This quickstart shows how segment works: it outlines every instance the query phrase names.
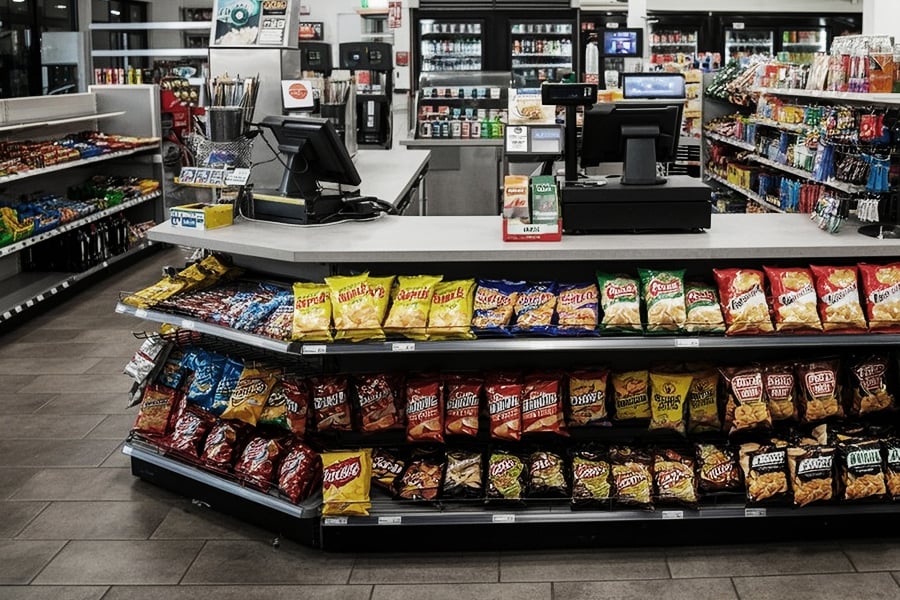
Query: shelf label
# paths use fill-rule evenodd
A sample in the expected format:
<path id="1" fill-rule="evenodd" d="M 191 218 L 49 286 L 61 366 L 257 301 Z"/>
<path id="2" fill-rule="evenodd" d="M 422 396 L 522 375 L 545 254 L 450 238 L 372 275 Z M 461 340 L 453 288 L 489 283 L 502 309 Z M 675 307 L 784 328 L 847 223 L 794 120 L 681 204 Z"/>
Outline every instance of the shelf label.
<path id="1" fill-rule="evenodd" d="M 732 24 L 732 28 L 736 30 L 741 30 L 745 29 L 745 23 L 743 22 L 733 22 Z"/>
<path id="2" fill-rule="evenodd" d="M 515 523 L 515 514 L 493 514 L 492 517 L 492 523 L 498 524 L 505 523 Z"/>
<path id="3" fill-rule="evenodd" d="M 696 338 L 692 338 L 688 339 L 675 339 L 675 346 L 678 348 L 696 348 L 700 347 L 700 339 Z"/>
<path id="4" fill-rule="evenodd" d="M 400 525 L 402 522 L 402 516 L 396 515 L 398 516 L 382 516 L 378 517 L 378 525 Z"/>
<path id="5" fill-rule="evenodd" d="M 661 512 L 661 517 L 663 520 L 682 519 L 684 518 L 684 511 L 680 510 L 665 510 Z"/>
<path id="6" fill-rule="evenodd" d="M 181 322 L 181 327 L 184 329 L 192 330 L 195 328 L 195 324 L 192 320 L 183 319 Z"/>
<path id="7" fill-rule="evenodd" d="M 393 342 L 391 348 L 391 352 L 411 352 L 415 351 L 415 342 Z"/>
<path id="8" fill-rule="evenodd" d="M 147 317 L 148 315 L 148 311 L 144 309 L 138 309 L 134 311 L 137 318 L 143 319 Z"/>
<path id="9" fill-rule="evenodd" d="M 225 181 L 225 184 L 231 186 L 243 186 L 247 184 L 250 174 L 250 169 L 246 168 L 237 168 L 227 174 Z"/>
<path id="10" fill-rule="evenodd" d="M 745 517 L 750 518 L 765 517 L 767 516 L 766 512 L 766 508 L 745 508 Z"/>
<path id="11" fill-rule="evenodd" d="M 307 344 L 302 346 L 301 350 L 301 354 L 305 355 L 326 354 L 327 352 L 327 346 L 319 344 L 317 345 L 311 345 Z"/>
<path id="12" fill-rule="evenodd" d="M 323 520 L 323 525 L 333 525 L 342 526 L 348 524 L 348 517 L 325 517 Z"/>

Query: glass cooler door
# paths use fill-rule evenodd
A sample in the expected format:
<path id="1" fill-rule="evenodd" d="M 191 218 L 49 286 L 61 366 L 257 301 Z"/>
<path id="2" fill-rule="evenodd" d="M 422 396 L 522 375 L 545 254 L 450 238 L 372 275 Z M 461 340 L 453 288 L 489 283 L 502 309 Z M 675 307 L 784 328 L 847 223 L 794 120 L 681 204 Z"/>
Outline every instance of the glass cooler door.
<path id="1" fill-rule="evenodd" d="M 740 59 L 755 55 L 774 56 L 774 31 L 763 29 L 745 29 L 725 28 L 725 49 L 724 60 Z"/>
<path id="2" fill-rule="evenodd" d="M 547 81 L 551 82 L 560 81 L 569 73 L 574 73 L 574 51 L 576 43 L 575 22 L 567 20 L 547 20 L 537 21 L 514 20 L 510 22 L 511 66 L 514 87 L 536 87 Z"/>
<path id="3" fill-rule="evenodd" d="M 484 24 L 483 20 L 439 19 L 420 19 L 418 28 L 419 48 L 421 59 L 421 72 L 472 71 L 481 71 L 483 67 L 483 38 Z"/>
<path id="4" fill-rule="evenodd" d="M 781 32 L 781 39 L 779 59 L 785 62 L 801 64 L 808 64 L 813 62 L 816 53 L 823 53 L 827 51 L 827 30 L 823 28 L 814 29 L 809 27 L 808 29 L 786 29 Z"/>
<path id="5" fill-rule="evenodd" d="M 697 55 L 698 49 L 698 30 L 694 29 L 652 25 L 649 45 L 651 54 L 650 62 L 655 64 L 678 63 L 683 63 L 685 57 L 693 57 Z"/>

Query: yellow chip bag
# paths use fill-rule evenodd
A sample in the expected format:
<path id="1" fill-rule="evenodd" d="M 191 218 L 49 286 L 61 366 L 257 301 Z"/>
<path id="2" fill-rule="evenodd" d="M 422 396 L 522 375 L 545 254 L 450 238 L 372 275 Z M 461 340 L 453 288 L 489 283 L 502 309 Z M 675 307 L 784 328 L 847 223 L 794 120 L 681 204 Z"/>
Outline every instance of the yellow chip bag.
<path id="1" fill-rule="evenodd" d="M 392 289 L 394 284 L 395 276 L 386 276 L 384 277 L 369 277 L 367 282 L 370 294 L 375 302 L 376 313 L 379 323 L 383 323 L 386 316 L 392 293 Z"/>
<path id="2" fill-rule="evenodd" d="M 649 376 L 651 392 L 650 396 L 651 418 L 649 429 L 666 429 L 675 431 L 682 434 L 686 434 L 685 407 L 691 387 L 693 376 L 689 374 L 678 374 L 651 372 Z"/>
<path id="3" fill-rule="evenodd" d="M 637 419 L 648 419 L 652 417 L 648 386 L 648 371 L 633 371 L 621 373 L 613 373 L 612 378 L 614 397 L 615 414 L 614 419 L 618 421 Z"/>
<path id="4" fill-rule="evenodd" d="M 268 368 L 260 368 L 256 366 L 245 366 L 235 388 L 232 392 L 226 408 L 220 417 L 224 419 L 240 420 L 256 427 L 271 392 L 277 381 L 280 370 Z"/>
<path id="5" fill-rule="evenodd" d="M 334 323 L 336 332 L 335 339 L 357 341 L 369 339 L 384 339 L 384 334 L 381 328 L 381 323 L 378 317 L 375 301 L 369 293 L 368 280 L 368 272 L 360 275 L 348 276 L 335 276 L 324 278 L 330 292 Z"/>
<path id="6" fill-rule="evenodd" d="M 474 339 L 475 335 L 471 331 L 471 324 L 474 307 L 474 301 L 475 279 L 440 282 L 435 286 L 428 320 L 427 336 L 431 339 Z"/>
<path id="7" fill-rule="evenodd" d="M 427 340 L 426 329 L 435 286 L 441 281 L 442 276 L 418 275 L 420 276 L 398 276 L 398 284 L 393 294 L 391 307 L 387 318 L 384 324 L 385 331 L 401 334 L 412 339 Z"/>
<path id="8" fill-rule="evenodd" d="M 125 297 L 122 301 L 125 304 L 139 308 L 149 308 L 164 300 L 165 300 L 184 290 L 190 282 L 179 277 L 174 277 L 168 276 L 155 284 Z"/>
<path id="9" fill-rule="evenodd" d="M 372 473 L 372 449 L 361 449 L 363 450 L 336 452 L 324 452 L 321 456 L 323 464 L 323 501 L 322 516 L 344 515 L 349 516 L 367 516 L 371 507 L 370 492 Z"/>
<path id="10" fill-rule="evenodd" d="M 323 284 L 309 283 L 293 283 L 294 302 L 291 339 L 309 341 L 332 341 L 331 329 L 332 307 L 328 286 Z"/>

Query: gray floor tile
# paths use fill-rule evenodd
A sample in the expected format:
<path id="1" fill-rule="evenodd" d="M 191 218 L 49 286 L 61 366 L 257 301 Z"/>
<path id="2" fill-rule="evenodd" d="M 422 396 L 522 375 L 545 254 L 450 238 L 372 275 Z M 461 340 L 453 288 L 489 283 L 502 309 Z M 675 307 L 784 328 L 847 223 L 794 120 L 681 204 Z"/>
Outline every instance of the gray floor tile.
<path id="1" fill-rule="evenodd" d="M 593 550 L 578 552 L 556 552 L 502 553 L 500 557 L 500 581 L 509 582 L 593 581 L 631 579 L 668 579 L 670 576 L 665 553 L 661 551 L 651 550 L 646 551 L 634 550 L 615 551 L 609 550 Z"/>
<path id="2" fill-rule="evenodd" d="M 5 540 L 0 540 L 0 584 L 24 585 L 30 582 L 60 550 L 64 546 L 65 542 Z"/>
<path id="3" fill-rule="evenodd" d="M 123 373 L 123 369 L 126 364 L 128 359 L 120 360 L 105 358 L 95 358 L 98 362 L 86 371 L 87 374 L 98 376 L 121 376 Z M 135 339 L 134 351 L 139 347 L 139 343 Z"/>
<path id="4" fill-rule="evenodd" d="M 63 342 L 75 340 L 80 334 L 79 330 L 69 329 L 55 329 L 44 327 L 39 327 L 36 321 L 24 324 L 15 330 L 8 335 L 4 343 L 19 342 L 31 343 L 42 342 L 49 340 L 53 340 L 57 342 Z"/>
<path id="5" fill-rule="evenodd" d="M 47 502 L 26 502 L 2 501 L 0 504 L 0 538 L 13 538 L 20 532 L 43 510 L 47 507 Z"/>
<path id="6" fill-rule="evenodd" d="M 100 600 L 109 588 L 105 586 L 0 586 L 0 598 L 7 600 Z"/>
<path id="7" fill-rule="evenodd" d="M 8 358 L 4 357 L 0 358 L 0 375 L 13 375 L 28 372 L 33 372 L 37 375 L 72 375 L 83 374 L 103 360 L 99 358 L 87 358 L 76 355 L 62 356 L 55 354 L 48 354 L 38 360 L 18 357 Z"/>
<path id="8" fill-rule="evenodd" d="M 146 540 L 162 521 L 170 509 L 167 505 L 156 502 L 113 502 L 96 501 L 92 502 L 54 502 L 27 526 L 19 535 L 19 539 L 77 540 Z"/>
<path id="9" fill-rule="evenodd" d="M 730 579 L 696 579 L 640 581 L 576 582 L 553 583 L 554 598 L 569 600 L 647 600 L 653 598 L 669 600 L 738 600 Z"/>
<path id="10" fill-rule="evenodd" d="M 900 548 L 895 543 L 881 542 L 855 542 L 842 544 L 842 548 L 853 564 L 857 571 L 863 572 L 876 571 L 900 571 Z"/>
<path id="11" fill-rule="evenodd" d="M 79 392 L 58 394 L 51 400 L 39 408 L 38 414 L 66 415 L 73 414 L 130 414 L 133 418 L 137 413 L 137 408 L 127 408 L 128 395 L 127 390 L 122 392 L 106 393 L 83 393 Z"/>
<path id="12" fill-rule="evenodd" d="M 757 577 L 740 577 L 733 580 L 741 600 L 780 600 L 787 598 L 794 600 L 895 600 L 900 597 L 900 588 L 895 580 L 887 573 L 850 573 L 846 574 L 833 574 Z"/>
<path id="13" fill-rule="evenodd" d="M 16 418 L 8 418 L 0 420 L 0 440 L 21 439 L 80 439 L 84 437 L 105 419 L 105 415 L 80 415 L 72 414 L 63 419 L 49 419 L 44 415 L 32 415 L 23 415 Z"/>
<path id="14" fill-rule="evenodd" d="M 171 508 L 156 530 L 152 534 L 150 539 L 198 539 L 217 540 L 254 539 L 260 541 L 268 541 L 274 537 L 272 533 L 211 509 L 206 509 L 190 505 Z"/>
<path id="15" fill-rule="evenodd" d="M 16 393 L 4 398 L 4 394 L 9 390 L 4 390 L 0 395 L 0 414 L 6 419 L 8 415 L 18 415 L 31 414 L 44 406 L 58 396 L 57 394 L 42 393 L 34 394 Z M 2 377 L 0 377 L 0 386 L 2 386 Z"/>
<path id="16" fill-rule="evenodd" d="M 97 306 L 103 306 L 107 309 L 103 311 L 98 310 L 86 313 L 78 311 L 77 316 L 73 313 L 63 314 L 50 313 L 35 321 L 36 325 L 57 331 L 68 330 L 83 331 L 93 329 L 111 329 L 119 326 L 124 330 L 128 330 L 134 322 L 134 317 L 115 313 L 115 302 L 97 302 Z"/>
<path id="17" fill-rule="evenodd" d="M 124 367 L 140 346 L 140 341 L 136 339 L 133 336 L 129 339 L 120 340 L 110 343 L 87 343 L 88 349 L 84 351 L 84 356 L 103 358 L 110 359 L 110 363 Z M 155 326 L 153 330 L 158 329 Z M 138 330 L 134 326 L 133 329 Z"/>
<path id="18" fill-rule="evenodd" d="M 104 462 L 99 466 L 106 468 L 121 468 L 125 467 L 130 468 L 131 464 L 130 457 L 124 454 L 122 450 L 124 442 L 118 445 Z"/>
<path id="19" fill-rule="evenodd" d="M 35 580 L 36 584 L 96 585 L 133 584 L 174 584 L 178 582 L 204 543 L 199 541 L 72 541 L 52 560 Z"/>
<path id="20" fill-rule="evenodd" d="M 145 586 L 137 587 L 113 586 L 102 600 L 191 600 L 204 599 L 227 600 L 369 600 L 371 592 L 371 585 L 296 585 L 286 586 L 264 585 L 242 586 L 205 586 L 184 585 L 180 586 Z"/>
<path id="21" fill-rule="evenodd" d="M 847 558 L 836 545 L 814 545 L 796 546 L 751 544 L 739 546 L 706 547 L 671 549 L 667 551 L 669 567 L 673 578 L 726 577 L 749 575 L 775 575 L 784 574 L 853 572 L 853 567 Z"/>
<path id="22" fill-rule="evenodd" d="M 69 468 L 67 469 L 43 469 L 36 473 L 13 494 L 12 500 L 33 500 L 56 501 L 78 500 L 93 501 L 137 501 L 167 498 L 172 499 L 181 497 L 142 481 L 132 475 L 129 468 Z"/>
<path id="23" fill-rule="evenodd" d="M 498 581 L 498 557 L 496 553 L 468 553 L 464 554 L 408 555 L 375 555 L 357 556 L 350 579 L 350 583 L 371 583 L 378 584 L 407 583 L 417 578 L 421 581 L 432 583 L 494 583 Z"/>
<path id="24" fill-rule="evenodd" d="M 2 394 L 12 394 L 22 391 L 22 388 L 36 380 L 32 375 L 12 374 L 6 374 L 4 375 L 0 375 L 0 390 L 2 390 Z"/>
<path id="25" fill-rule="evenodd" d="M 401 585 L 375 585 L 371 600 L 420 600 L 424 598 L 431 600 L 551 600 L 551 585 L 547 583 L 532 584 L 510 583 L 478 583 L 468 584 L 434 585 L 415 583 Z M 559 598 L 569 598 L 566 596 L 555 596 Z"/>
<path id="26" fill-rule="evenodd" d="M 88 433 L 86 437 L 90 439 L 115 439 L 120 441 L 124 440 L 130 431 L 136 417 L 137 409 L 132 409 L 133 414 L 109 415 L 104 418 L 97 426 Z"/>
<path id="27" fill-rule="evenodd" d="M 62 351 L 68 356 L 78 357 L 101 358 L 90 353 L 98 345 L 94 343 L 67 343 L 61 349 L 59 341 L 54 340 L 45 340 L 32 342 L 15 342 L 7 344 L 0 343 L 0 357 L 5 359 L 14 358 L 31 359 L 52 356 Z"/>
<path id="28" fill-rule="evenodd" d="M 290 543 L 283 543 L 276 549 L 267 543 L 252 541 L 209 541 L 184 577 L 183 584 L 338 584 L 347 583 L 353 562 L 352 556 L 331 556 Z"/>
<path id="29" fill-rule="evenodd" d="M 127 393 L 131 385 L 131 379 L 125 376 L 99 378 L 95 376 L 82 374 L 83 375 L 45 375 L 38 378 L 32 378 L 30 383 L 23 386 L 20 391 L 27 393 L 56 393 L 60 394 L 77 390 L 83 394 L 98 393 L 102 394 Z"/>
<path id="30" fill-rule="evenodd" d="M 37 469 L 29 468 L 0 467 L 0 500 L 8 498 L 14 494 L 33 476 L 39 471 Z"/>
<path id="31" fill-rule="evenodd" d="M 59 440 L 49 443 L 45 440 L 0 440 L 0 466 L 32 466 L 36 467 L 89 466 L 97 466 L 105 460 L 117 445 L 114 440 Z"/>

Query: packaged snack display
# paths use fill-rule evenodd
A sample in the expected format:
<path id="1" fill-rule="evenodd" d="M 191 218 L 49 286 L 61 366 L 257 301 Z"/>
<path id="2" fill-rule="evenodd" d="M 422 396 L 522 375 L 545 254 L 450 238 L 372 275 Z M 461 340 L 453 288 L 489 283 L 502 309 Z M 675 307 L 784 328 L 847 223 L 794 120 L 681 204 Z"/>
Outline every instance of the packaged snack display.
<path id="1" fill-rule="evenodd" d="M 801 419 L 803 423 L 815 423 L 831 417 L 844 417 L 844 412 L 841 397 L 841 386 L 839 381 L 840 363 L 837 359 L 797 363 L 797 376 L 800 394 Z"/>
<path id="2" fill-rule="evenodd" d="M 387 450 L 382 448 L 376 448 L 372 450 L 372 483 L 385 490 L 393 493 L 396 480 L 403 472 L 406 466 L 406 461 L 400 458 L 396 452 Z"/>
<path id="3" fill-rule="evenodd" d="M 582 426 L 608 423 L 609 421 L 606 407 L 609 371 L 605 370 L 589 371 L 583 370 L 571 373 L 568 377 L 568 395 L 569 413 L 568 422 L 570 426 Z"/>
<path id="4" fill-rule="evenodd" d="M 711 286 L 700 283 L 685 283 L 685 294 L 686 316 L 684 330 L 689 333 L 725 333 L 725 324 L 716 290 Z"/>
<path id="5" fill-rule="evenodd" d="M 348 515 L 367 516 L 371 507 L 370 494 L 372 471 L 372 449 L 364 449 L 355 451 L 333 452 L 324 452 L 321 456 L 323 467 L 323 497 L 322 516 Z"/>
<path id="6" fill-rule="evenodd" d="M 757 444 L 745 444 L 741 450 L 741 461 L 744 471 L 747 499 L 749 503 L 755 504 L 782 501 L 786 500 L 790 493 L 787 457 L 787 449 L 768 446 L 761 447 Z"/>
<path id="7" fill-rule="evenodd" d="M 258 424 L 279 427 L 299 436 L 306 435 L 309 409 L 309 388 L 307 382 L 291 375 L 284 375 L 279 377 L 270 394 Z"/>
<path id="8" fill-rule="evenodd" d="M 881 266 L 862 263 L 858 265 L 862 284 L 863 294 L 866 301 L 866 308 L 869 326 L 872 331 L 900 331 L 900 263 L 893 263 Z"/>
<path id="9" fill-rule="evenodd" d="M 564 468 L 565 464 L 561 455 L 550 451 L 541 450 L 531 453 L 528 460 L 529 470 L 529 495 L 540 498 L 563 497 L 569 497 L 569 490 Z"/>
<path id="10" fill-rule="evenodd" d="M 787 363 L 773 363 L 765 366 L 763 370 L 763 382 L 767 405 L 773 421 L 797 420 L 798 414 L 796 391 L 796 381 L 793 364 Z"/>
<path id="11" fill-rule="evenodd" d="M 507 333 L 514 314 L 515 306 L 519 295 L 525 288 L 525 282 L 498 281 L 494 280 L 478 280 L 474 298 L 474 309 L 472 323 L 473 328 L 487 332 L 502 333 Z"/>
<path id="12" fill-rule="evenodd" d="M 877 440 L 872 441 L 846 442 L 838 445 L 840 460 L 841 492 L 840 499 L 847 501 L 872 500 L 881 500 L 885 498 L 887 491 L 880 444 Z"/>
<path id="13" fill-rule="evenodd" d="M 442 276 L 433 276 L 422 275 L 418 276 L 401 276 L 397 278 L 397 285 L 392 294 L 392 304 L 384 324 L 385 331 L 392 333 L 397 333 L 413 339 L 423 340 L 427 338 L 426 329 L 435 286 L 441 281 Z"/>
<path id="14" fill-rule="evenodd" d="M 435 379 L 422 379 L 407 381 L 406 394 L 407 442 L 443 442 L 443 390 L 442 383 Z"/>
<path id="15" fill-rule="evenodd" d="M 245 482 L 266 492 L 271 485 L 278 468 L 280 460 L 284 453 L 284 448 L 278 440 L 258 436 L 251 439 L 246 445 L 234 470 L 236 474 Z"/>
<path id="16" fill-rule="evenodd" d="M 638 419 L 650 419 L 652 415 L 649 392 L 649 371 L 632 371 L 623 373 L 612 373 L 613 403 L 615 408 L 614 419 L 620 421 Z"/>
<path id="17" fill-rule="evenodd" d="M 484 495 L 482 476 L 482 455 L 477 452 L 462 450 L 447 451 L 446 457 L 447 461 L 442 492 L 442 496 L 446 498 L 478 498 Z"/>
<path id="18" fill-rule="evenodd" d="M 883 442 L 883 445 L 886 487 L 887 491 L 890 495 L 891 499 L 895 501 L 900 500 L 900 441 L 896 438 L 889 438 Z"/>
<path id="19" fill-rule="evenodd" d="M 522 392 L 522 433 L 536 433 L 540 432 L 560 434 L 565 432 L 565 425 L 562 402 L 562 392 L 559 379 L 549 375 L 534 374 L 526 378 L 525 385 Z"/>
<path id="20" fill-rule="evenodd" d="M 278 369 L 264 368 L 252 365 L 246 365 L 243 370 L 237 385 L 230 398 L 228 407 L 222 414 L 222 418 L 239 420 L 255 426 L 263 410 L 280 373 Z"/>
<path id="21" fill-rule="evenodd" d="M 408 500 L 435 500 L 440 492 L 444 469 L 443 458 L 436 454 L 429 454 L 418 457 L 414 457 L 407 463 L 406 468 L 396 484 L 398 498 Z"/>
<path id="22" fill-rule="evenodd" d="M 774 331 L 765 295 L 763 273 L 757 270 L 741 269 L 713 269 L 718 286 L 726 324 L 727 335 L 770 333 Z"/>
<path id="23" fill-rule="evenodd" d="M 487 474 L 488 478 L 487 482 L 486 497 L 491 500 L 520 500 L 524 497 L 525 486 L 526 466 L 521 457 L 512 453 L 498 450 L 491 453 L 488 462 Z"/>
<path id="24" fill-rule="evenodd" d="M 136 419 L 132 430 L 137 433 L 148 436 L 164 436 L 168 433 L 172 414 L 178 399 L 178 394 L 175 390 L 162 386 L 150 385 L 145 388 L 140 405 L 140 411 Z"/>
<path id="25" fill-rule="evenodd" d="M 652 461 L 651 457 L 642 451 L 627 447 L 615 446 L 610 448 L 610 454 L 612 481 L 615 488 L 615 502 L 627 506 L 635 506 L 652 509 L 652 494 L 653 488 Z"/>
<path id="26" fill-rule="evenodd" d="M 556 289 L 556 284 L 551 282 L 528 284 L 518 295 L 515 304 L 515 321 L 512 329 L 513 333 L 535 333 L 548 334 L 553 331 L 553 321 L 557 302 Z"/>
<path id="27" fill-rule="evenodd" d="M 644 269 L 639 269 L 639 274 L 641 281 L 641 293 L 647 310 L 647 332 L 673 332 L 683 330 L 687 320 L 685 300 L 684 270 L 672 271 L 656 271 Z"/>
<path id="28" fill-rule="evenodd" d="M 694 460 L 674 450 L 658 450 L 654 456 L 653 472 L 657 499 L 660 503 L 676 503 L 693 508 L 697 506 L 699 502 L 698 487 L 694 469 Z"/>
<path id="29" fill-rule="evenodd" d="M 812 272 L 808 269 L 802 268 L 787 268 L 763 267 L 769 282 L 775 318 L 776 331 L 801 331 L 806 330 L 821 331 L 823 328 L 817 312 L 817 301 Z"/>
<path id="30" fill-rule="evenodd" d="M 793 447 L 788 449 L 788 459 L 791 476 L 794 503 L 798 506 L 805 506 L 814 502 L 826 502 L 833 499 L 834 487 L 833 464 L 835 449 L 830 447 Z"/>
<path id="31" fill-rule="evenodd" d="M 383 323 L 386 317 L 391 298 L 393 288 L 396 276 L 374 277 L 370 276 L 367 281 L 367 285 L 370 295 L 373 299 L 375 306 L 376 318 L 379 323 Z"/>
<path id="32" fill-rule="evenodd" d="M 330 291 L 328 285 L 313 283 L 293 283 L 293 310 L 291 339 L 307 341 L 332 341 L 331 329 L 332 308 Z"/>
<path id="33" fill-rule="evenodd" d="M 362 432 L 372 432 L 385 430 L 395 427 L 399 422 L 396 406 L 396 398 L 386 375 L 362 375 L 354 378 L 354 385 L 358 402 Z"/>
<path id="34" fill-rule="evenodd" d="M 188 368 L 194 372 L 192 381 L 187 393 L 187 401 L 206 410 L 212 410 L 217 386 L 222 376 L 226 357 L 203 350 L 191 351 L 186 361 Z"/>
<path id="35" fill-rule="evenodd" d="M 887 379 L 889 360 L 884 356 L 874 355 L 855 362 L 850 369 L 851 400 L 849 407 L 850 415 L 856 417 L 872 413 L 895 408 L 895 399 L 888 389 L 887 384 Z"/>
<path id="36" fill-rule="evenodd" d="M 831 266 L 818 266 L 812 265 L 811 270 L 814 276 L 818 300 L 818 307 L 824 330 L 832 332 L 849 331 L 862 331 L 866 329 L 866 319 L 860 302 L 858 282 L 858 270 L 856 266 L 835 267 Z"/>
<path id="37" fill-rule="evenodd" d="M 198 459 L 202 450 L 204 441 L 212 423 L 212 416 L 192 407 L 185 407 L 176 418 L 170 435 L 161 442 L 162 445 L 179 454 L 191 459 Z"/>
<path id="38" fill-rule="evenodd" d="M 231 397 L 238 384 L 244 369 L 243 361 L 227 358 L 222 369 L 221 376 L 216 386 L 212 403 L 209 407 L 209 412 L 216 415 L 220 415 L 228 408 Z"/>
<path id="39" fill-rule="evenodd" d="M 313 449 L 301 442 L 295 442 L 290 447 L 281 462 L 278 472 L 278 488 L 280 492 L 288 497 L 295 504 L 309 497 L 318 484 L 322 470 L 320 457 Z"/>
<path id="40" fill-rule="evenodd" d="M 725 411 L 724 425 L 729 435 L 761 429 L 769 429 L 772 425 L 772 419 L 766 403 L 762 371 L 759 366 L 740 368 L 721 368 L 720 372 L 724 380 L 727 396 Z"/>
<path id="41" fill-rule="evenodd" d="M 495 439 L 517 441 L 521 439 L 522 431 L 522 412 L 521 395 L 524 386 L 520 383 L 495 380 L 485 382 L 485 392 L 488 412 L 490 417 L 491 437 Z"/>
<path id="42" fill-rule="evenodd" d="M 574 284 L 560 284 L 557 299 L 557 321 L 556 332 L 561 335 L 580 335 L 594 333 L 599 325 L 599 292 L 595 283 L 576 283 Z"/>
<path id="43" fill-rule="evenodd" d="M 626 276 L 597 273 L 600 302 L 602 313 L 601 326 L 603 330 L 608 331 L 641 332 L 642 328 L 640 313 L 640 304 L 638 280 Z"/>
<path id="44" fill-rule="evenodd" d="M 730 448 L 713 444 L 695 444 L 695 450 L 698 482 L 699 488 L 705 492 L 735 492 L 741 490 L 741 469 L 735 452 Z"/>
<path id="45" fill-rule="evenodd" d="M 472 339 L 476 336 L 472 333 L 471 326 L 473 318 L 475 287 L 475 279 L 441 282 L 435 285 L 430 311 L 428 317 L 428 326 L 426 332 L 429 339 L 437 340 L 446 339 Z"/>
<path id="46" fill-rule="evenodd" d="M 324 278 L 330 292 L 334 324 L 336 332 L 335 339 L 342 340 L 359 341 L 369 339 L 383 339 L 384 335 L 381 326 L 381 321 L 378 317 L 375 301 L 369 293 L 368 282 L 368 273 L 360 275 L 350 276 L 335 276 Z"/>
<path id="47" fill-rule="evenodd" d="M 483 384 L 480 380 L 473 378 L 457 378 L 448 380 L 445 384 L 446 390 L 445 417 L 445 435 L 460 435 L 477 437 L 479 429 L 479 416 Z"/>
<path id="48" fill-rule="evenodd" d="M 649 373 L 650 387 L 651 422 L 648 429 L 658 429 L 670 430 L 685 435 L 687 430 L 686 421 L 686 406 L 693 379 L 692 375 L 653 372 Z"/>
<path id="49" fill-rule="evenodd" d="M 347 379 L 343 376 L 328 376 L 310 379 L 311 388 L 312 404 L 315 416 L 315 428 L 319 433 L 330 430 L 347 431 L 352 430 L 351 412 Z"/>
<path id="50" fill-rule="evenodd" d="M 692 380 L 688 400 L 688 429 L 690 433 L 699 433 L 722 430 L 719 414 L 718 392 L 719 386 L 719 372 L 713 369 L 706 369 L 692 374 Z"/>
<path id="51" fill-rule="evenodd" d="M 599 450 L 587 448 L 574 451 L 572 458 L 572 505 L 576 507 L 607 506 L 609 501 L 612 497 L 612 489 L 610 481 L 611 473 L 611 466 L 606 455 Z"/>
<path id="52" fill-rule="evenodd" d="M 239 423 L 220 420 L 216 422 L 206 438 L 201 458 L 202 462 L 215 470 L 226 472 L 230 471 L 238 454 L 238 445 L 244 433 L 244 426 Z"/>

